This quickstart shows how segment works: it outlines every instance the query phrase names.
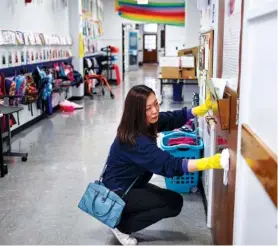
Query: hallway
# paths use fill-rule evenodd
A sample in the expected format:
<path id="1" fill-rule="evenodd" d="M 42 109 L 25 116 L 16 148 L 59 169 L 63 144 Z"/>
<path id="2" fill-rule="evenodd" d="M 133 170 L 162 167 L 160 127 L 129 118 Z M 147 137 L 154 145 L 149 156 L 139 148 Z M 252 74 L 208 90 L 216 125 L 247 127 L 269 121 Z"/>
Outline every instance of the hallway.
<path id="1" fill-rule="evenodd" d="M 84 109 L 69 114 L 58 112 L 17 135 L 14 139 L 13 146 L 14 150 L 29 151 L 29 162 L 23 163 L 18 159 L 9 159 L 9 174 L 0 181 L 0 244 L 75 244 L 108 245 L 119 244 L 108 228 L 78 209 L 77 205 L 88 183 L 98 178 L 108 154 L 109 148 L 115 136 L 117 127 L 121 116 L 125 95 L 133 85 L 143 83 L 151 87 L 159 93 L 159 83 L 157 79 L 157 66 L 145 67 L 137 72 L 132 72 L 126 75 L 126 80 L 118 87 L 114 87 L 115 99 L 111 100 L 107 92 L 105 97 L 97 96 L 92 100 L 88 98 L 83 99 Z M 140 244 L 177 244 L 181 245 L 192 244 L 204 245 L 212 244 L 211 232 L 206 225 L 206 218 L 201 195 L 199 192 L 195 194 L 185 194 L 183 210 L 179 216 L 175 218 L 164 220 L 136 234 Z M 171 104 L 171 87 L 165 87 L 165 97 L 161 110 L 166 110 L 174 108 L 181 108 L 184 104 Z M 185 103 L 190 106 L 193 91 L 198 92 L 197 86 L 185 86 Z M 164 186 L 164 179 L 155 175 L 152 182 Z"/>

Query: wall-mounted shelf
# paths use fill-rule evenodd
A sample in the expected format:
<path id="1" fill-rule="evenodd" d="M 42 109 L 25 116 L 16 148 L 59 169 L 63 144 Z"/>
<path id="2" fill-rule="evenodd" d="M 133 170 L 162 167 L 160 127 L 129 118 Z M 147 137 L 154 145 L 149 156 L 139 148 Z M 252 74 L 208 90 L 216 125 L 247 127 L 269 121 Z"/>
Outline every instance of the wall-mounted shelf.
<path id="1" fill-rule="evenodd" d="M 67 58 L 48 61 L 38 62 L 39 63 L 26 64 L 18 66 L 11 67 L 5 68 L 1 68 L 0 71 L 1 74 L 5 74 L 6 77 L 13 76 L 20 73 L 20 70 L 22 70 L 26 73 L 28 73 L 32 72 L 38 67 L 46 66 L 47 67 L 52 66 L 52 68 L 55 63 L 59 63 L 62 62 L 71 64 L 73 58 L 71 57 Z"/>
<path id="2" fill-rule="evenodd" d="M 231 106 L 231 96 L 228 92 L 224 91 L 224 94 L 222 99 L 215 98 L 217 97 L 214 89 L 212 84 L 209 85 L 207 89 L 207 93 L 211 93 L 210 94 L 212 101 L 213 106 L 212 107 L 214 116 L 216 117 L 216 122 L 218 123 L 219 121 L 221 128 L 221 130 L 230 130 L 230 126 Z"/>
<path id="3" fill-rule="evenodd" d="M 222 130 L 229 130 L 230 128 L 230 113 L 231 115 L 230 108 L 231 104 L 230 99 L 230 95 L 226 93 L 225 92 L 224 97 L 225 98 L 217 100 L 217 106 L 218 112 L 216 112 L 216 114 L 219 120 L 221 127 Z"/>

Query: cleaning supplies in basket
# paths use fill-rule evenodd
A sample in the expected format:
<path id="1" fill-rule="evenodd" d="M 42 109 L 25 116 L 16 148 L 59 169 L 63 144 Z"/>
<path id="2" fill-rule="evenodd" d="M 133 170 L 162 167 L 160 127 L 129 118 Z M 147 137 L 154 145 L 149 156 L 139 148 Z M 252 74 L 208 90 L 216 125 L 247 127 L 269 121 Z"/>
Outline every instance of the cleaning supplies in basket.
<path id="1" fill-rule="evenodd" d="M 168 146 L 171 146 L 183 144 L 193 145 L 197 145 L 196 139 L 188 137 L 180 137 L 176 138 L 170 138 L 168 141 Z"/>

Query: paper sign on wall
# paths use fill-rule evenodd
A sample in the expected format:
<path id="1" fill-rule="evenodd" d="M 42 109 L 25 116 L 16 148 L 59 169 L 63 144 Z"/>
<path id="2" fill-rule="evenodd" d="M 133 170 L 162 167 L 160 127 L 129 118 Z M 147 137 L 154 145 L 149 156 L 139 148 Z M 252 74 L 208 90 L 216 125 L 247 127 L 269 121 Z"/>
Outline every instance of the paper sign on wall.
<path id="1" fill-rule="evenodd" d="M 2 41 L 4 45 L 16 45 L 16 33 L 12 31 L 6 30 L 2 30 Z"/>
<path id="2" fill-rule="evenodd" d="M 20 45 L 24 45 L 25 43 L 24 38 L 24 34 L 21 32 L 17 31 L 16 34 L 17 43 Z"/>
<path id="3" fill-rule="evenodd" d="M 223 99 L 225 89 L 227 82 L 227 80 L 226 79 L 212 78 L 211 81 L 212 79 L 212 84 L 215 90 L 215 92 L 217 96 L 218 99 Z"/>

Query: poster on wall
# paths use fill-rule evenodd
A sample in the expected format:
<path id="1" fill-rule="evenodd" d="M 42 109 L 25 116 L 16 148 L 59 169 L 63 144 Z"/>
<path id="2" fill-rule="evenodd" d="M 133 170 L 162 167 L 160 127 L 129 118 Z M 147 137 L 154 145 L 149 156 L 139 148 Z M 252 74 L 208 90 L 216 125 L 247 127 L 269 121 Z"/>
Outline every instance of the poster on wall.
<path id="1" fill-rule="evenodd" d="M 36 42 L 35 37 L 33 33 L 27 33 L 27 37 L 29 41 L 29 44 L 32 45 L 36 45 Z"/>
<path id="2" fill-rule="evenodd" d="M 136 32 L 130 32 L 129 35 L 129 49 L 132 50 L 137 50 L 138 46 L 138 33 Z"/>
<path id="3" fill-rule="evenodd" d="M 25 45 L 30 45 L 28 34 L 29 33 L 24 32 L 26 33 L 23 33 L 24 41 L 25 41 Z"/>
<path id="4" fill-rule="evenodd" d="M 41 40 L 42 45 L 46 45 L 46 41 L 43 33 L 40 33 L 39 36 Z"/>
<path id="5" fill-rule="evenodd" d="M 241 20 L 242 16 L 241 15 L 241 10 L 242 0 L 225 0 L 225 5 L 226 3 L 225 10 L 224 30 L 223 61 L 223 72 L 222 77 L 228 81 L 226 85 L 235 91 L 237 91 L 238 86 L 239 66 L 239 56 L 240 42 Z"/>
<path id="6" fill-rule="evenodd" d="M 25 43 L 24 36 L 23 32 L 17 31 L 16 32 L 16 36 L 17 44 L 20 45 L 24 45 Z"/>
<path id="7" fill-rule="evenodd" d="M 45 44 L 46 45 L 50 45 L 49 35 L 45 34 L 42 34 Z"/>
<path id="8" fill-rule="evenodd" d="M 35 44 L 38 45 L 42 45 L 42 41 L 39 33 L 34 33 Z"/>
<path id="9" fill-rule="evenodd" d="M 14 31 L 6 30 L 2 30 L 2 39 L 3 45 L 16 45 L 16 33 Z"/>

